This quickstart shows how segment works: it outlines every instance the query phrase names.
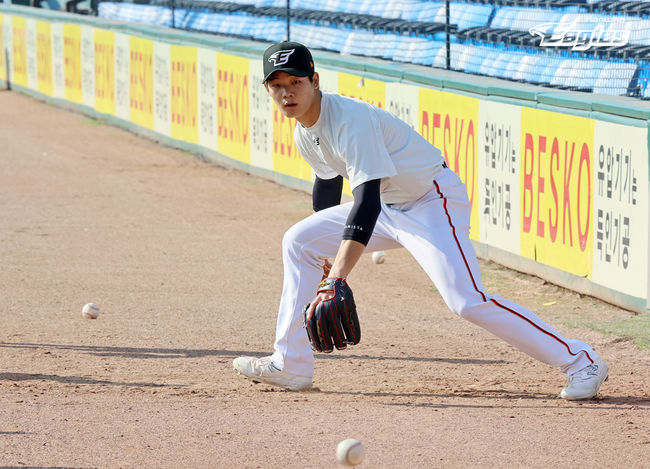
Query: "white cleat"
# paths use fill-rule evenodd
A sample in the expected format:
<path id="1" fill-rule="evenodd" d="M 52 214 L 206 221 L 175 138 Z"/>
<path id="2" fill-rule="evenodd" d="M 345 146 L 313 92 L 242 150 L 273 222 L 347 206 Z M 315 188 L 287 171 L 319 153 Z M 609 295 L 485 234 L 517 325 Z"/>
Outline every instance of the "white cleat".
<path id="1" fill-rule="evenodd" d="M 303 376 L 295 375 L 278 369 L 272 362 L 270 356 L 261 358 L 253 357 L 239 357 L 233 360 L 233 367 L 236 371 L 255 382 L 269 384 L 293 391 L 307 390 L 312 388 L 312 378 Z"/>
<path id="2" fill-rule="evenodd" d="M 601 359 L 597 359 L 594 363 L 568 376 L 566 386 L 561 392 L 559 397 L 569 400 L 576 400 L 589 399 L 596 396 L 602 383 L 608 379 L 608 367 Z"/>

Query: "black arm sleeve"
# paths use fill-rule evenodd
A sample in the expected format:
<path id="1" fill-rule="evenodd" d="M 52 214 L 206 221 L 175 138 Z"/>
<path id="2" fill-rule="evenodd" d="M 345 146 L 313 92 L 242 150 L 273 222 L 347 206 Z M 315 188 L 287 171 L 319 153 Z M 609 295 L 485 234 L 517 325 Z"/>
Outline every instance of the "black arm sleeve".
<path id="1" fill-rule="evenodd" d="M 312 195 L 313 210 L 316 212 L 340 204 L 343 184 L 343 176 L 338 176 L 331 179 L 323 179 L 316 177 L 313 188 Z"/>
<path id="2" fill-rule="evenodd" d="M 348 239 L 357 241 L 365 245 L 368 244 L 381 210 L 380 193 L 380 178 L 363 183 L 353 190 L 354 201 L 353 206 L 346 222 L 343 233 L 343 239 Z"/>

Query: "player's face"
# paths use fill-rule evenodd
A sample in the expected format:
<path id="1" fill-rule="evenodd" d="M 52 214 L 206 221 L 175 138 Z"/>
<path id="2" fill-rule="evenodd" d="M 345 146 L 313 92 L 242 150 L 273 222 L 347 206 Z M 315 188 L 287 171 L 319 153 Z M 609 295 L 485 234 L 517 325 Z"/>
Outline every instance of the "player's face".
<path id="1" fill-rule="evenodd" d="M 278 107 L 285 116 L 289 118 L 295 118 L 305 126 L 309 127 L 317 121 L 320 110 L 320 92 L 318 88 L 319 78 L 316 72 L 311 80 L 307 77 L 300 77 L 294 76 L 282 71 L 278 71 L 273 74 L 265 84 L 268 92 Z"/>

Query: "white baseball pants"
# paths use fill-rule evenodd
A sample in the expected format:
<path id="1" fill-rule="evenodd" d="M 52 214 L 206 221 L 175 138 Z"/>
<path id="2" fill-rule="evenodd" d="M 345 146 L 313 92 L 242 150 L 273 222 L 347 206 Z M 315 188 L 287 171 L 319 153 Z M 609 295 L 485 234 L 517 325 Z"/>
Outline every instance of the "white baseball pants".
<path id="1" fill-rule="evenodd" d="M 526 308 L 484 291 L 474 250 L 469 238 L 470 206 L 465 186 L 452 170 L 444 168 L 437 177 L 432 190 L 416 201 L 395 205 L 382 204 L 382 209 L 366 252 L 405 247 L 429 276 L 451 310 L 465 319 L 480 326 L 536 359 L 570 373 L 577 371 L 590 364 L 597 358 L 597 354 L 584 342 L 565 338 Z M 313 376 L 314 357 L 303 323 L 303 306 L 314 299 L 321 278 L 324 259 L 335 257 L 340 244 L 342 231 L 352 204 L 348 203 L 317 212 L 296 224 L 285 233 L 283 240 L 284 281 L 276 329 L 276 338 L 272 360 L 279 369 L 301 376 Z"/>

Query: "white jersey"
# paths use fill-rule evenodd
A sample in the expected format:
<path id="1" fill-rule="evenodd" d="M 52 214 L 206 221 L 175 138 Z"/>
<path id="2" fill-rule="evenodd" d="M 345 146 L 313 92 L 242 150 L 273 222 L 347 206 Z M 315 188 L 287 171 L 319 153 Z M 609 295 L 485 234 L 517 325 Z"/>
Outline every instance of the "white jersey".
<path id="1" fill-rule="evenodd" d="M 306 128 L 299 123 L 295 127 L 294 139 L 300 152 L 319 178 L 330 179 L 340 175 L 349 180 L 352 189 L 367 181 L 381 178 L 381 198 L 384 203 L 391 204 L 413 201 L 423 196 L 432 189 L 434 179 L 444 161 L 440 151 L 427 141 L 407 124 L 385 110 L 356 99 L 323 92 L 319 118 L 313 126 Z"/>

